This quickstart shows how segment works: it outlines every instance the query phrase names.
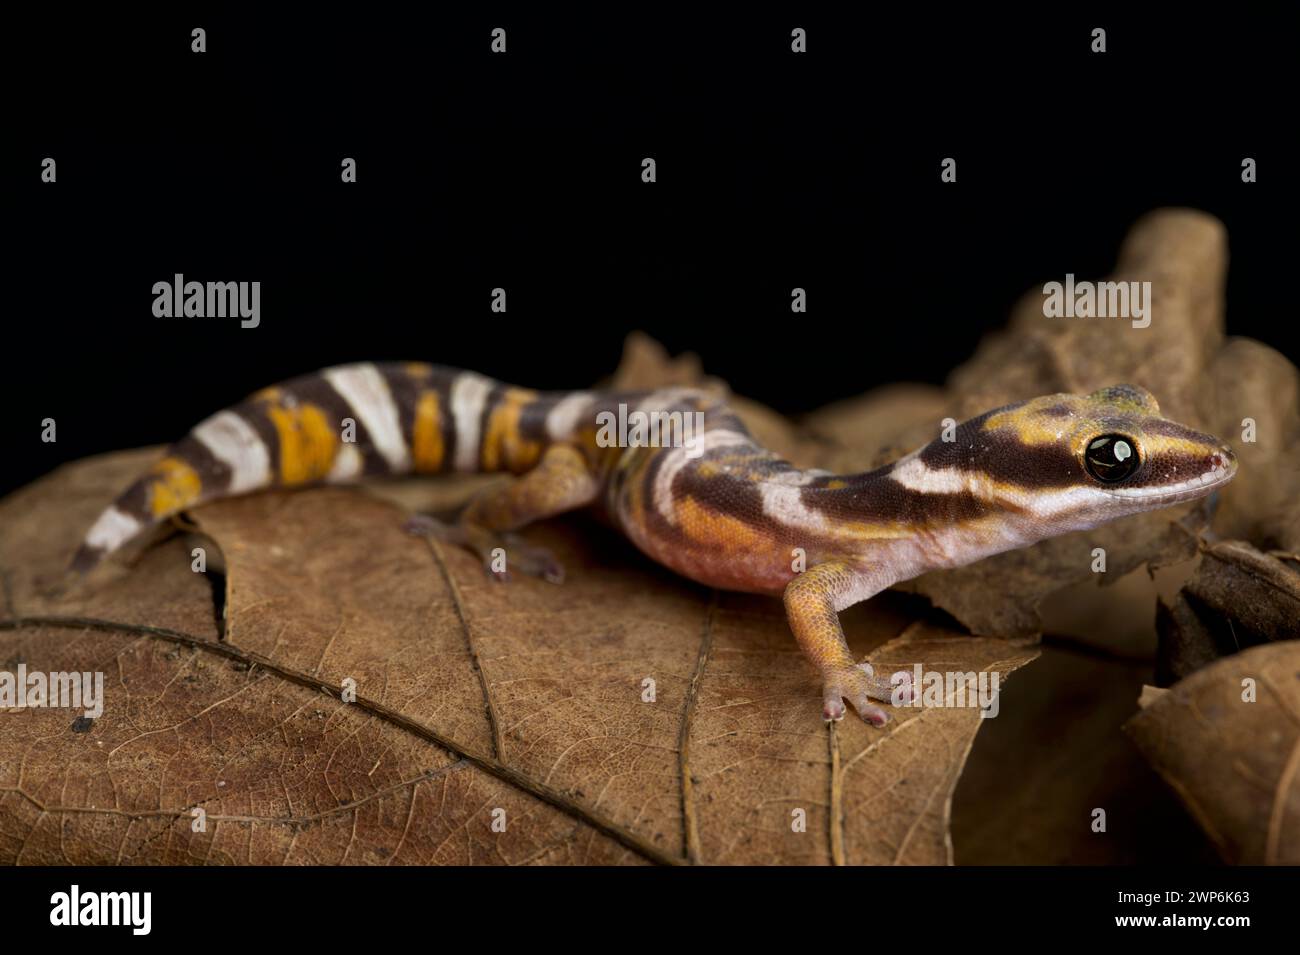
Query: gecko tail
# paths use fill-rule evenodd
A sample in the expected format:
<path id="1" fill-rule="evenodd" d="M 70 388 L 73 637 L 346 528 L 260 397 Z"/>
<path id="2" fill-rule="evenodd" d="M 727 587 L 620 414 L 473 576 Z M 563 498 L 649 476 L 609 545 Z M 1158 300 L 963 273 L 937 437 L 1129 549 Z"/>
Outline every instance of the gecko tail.
<path id="1" fill-rule="evenodd" d="M 545 394 L 513 387 L 471 372 L 422 363 L 365 363 L 329 367 L 264 389 L 202 421 L 100 514 L 85 536 L 69 567 L 74 573 L 85 576 L 113 552 L 157 524 L 204 502 L 275 488 L 293 488 L 317 484 L 349 484 L 370 476 L 395 476 L 411 473 L 527 471 L 553 439 L 569 437 L 579 424 L 574 408 L 590 406 L 590 397 Z"/>
<path id="2" fill-rule="evenodd" d="M 67 574 L 72 577 L 84 577 L 94 570 L 108 553 L 105 549 L 93 547 L 83 541 L 75 553 L 67 568 Z"/>
<path id="3" fill-rule="evenodd" d="M 100 514 L 86 533 L 67 567 L 66 575 L 73 580 L 85 577 L 111 554 L 145 532 L 187 508 L 216 495 L 204 493 L 201 479 L 193 464 L 186 460 L 186 445 L 194 439 L 188 438 L 170 447 L 164 457 L 148 471 L 137 479 Z"/>

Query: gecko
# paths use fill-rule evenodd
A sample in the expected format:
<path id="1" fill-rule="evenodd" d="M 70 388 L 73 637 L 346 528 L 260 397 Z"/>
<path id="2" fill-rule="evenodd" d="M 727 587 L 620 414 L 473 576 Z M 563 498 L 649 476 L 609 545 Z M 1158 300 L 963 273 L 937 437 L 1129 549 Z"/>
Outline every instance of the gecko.
<path id="1" fill-rule="evenodd" d="M 1236 457 L 1223 441 L 1164 418 L 1153 395 L 1137 385 L 1112 385 L 1085 395 L 1055 394 L 1018 401 L 973 417 L 888 465 L 853 475 L 801 469 L 758 444 L 726 399 L 697 388 L 543 392 L 502 383 L 475 372 L 415 362 L 343 364 L 271 386 L 199 423 L 121 494 L 91 525 L 70 565 L 80 577 L 146 529 L 207 501 L 266 489 L 349 483 L 371 475 L 510 472 L 516 478 L 473 496 L 452 524 L 418 516 L 407 523 L 412 533 L 436 534 L 474 552 L 492 574 L 494 552 L 508 554 L 508 566 L 556 583 L 564 569 L 550 553 L 516 534 L 528 524 L 587 506 L 600 507 L 624 536 L 651 559 L 705 586 L 781 597 L 795 640 L 820 677 L 824 720 L 842 720 L 848 703 L 871 725 L 884 726 L 890 714 L 873 701 L 911 700 L 905 672 L 886 679 L 852 657 L 839 620 L 840 612 L 902 581 L 1131 515 L 1200 498 L 1224 486 L 1237 472 Z M 614 441 L 604 423 L 633 410 L 664 426 Z"/>

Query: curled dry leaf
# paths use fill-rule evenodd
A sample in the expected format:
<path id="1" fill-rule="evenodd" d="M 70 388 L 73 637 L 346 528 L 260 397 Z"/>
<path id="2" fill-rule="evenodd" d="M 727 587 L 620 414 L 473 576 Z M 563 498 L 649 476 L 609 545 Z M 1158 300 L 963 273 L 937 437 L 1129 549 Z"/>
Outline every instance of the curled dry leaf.
<path id="1" fill-rule="evenodd" d="M 948 383 L 970 415 L 1008 401 L 1036 394 L 1057 392 L 1087 393 L 1104 386 L 1124 382 L 1140 384 L 1157 396 L 1164 414 L 1197 425 L 1196 396 L 1204 387 L 1204 369 L 1215 358 L 1224 338 L 1224 290 L 1227 272 L 1227 232 L 1213 216 L 1192 210 L 1168 209 L 1150 213 L 1136 222 L 1120 247 L 1116 269 L 1104 280 L 1151 283 L 1150 326 L 1138 329 L 1125 319 L 1073 319 L 1044 317 L 1042 289 L 1030 290 L 1015 309 L 1008 327 L 987 339 L 972 359 L 954 371 Z M 1101 277 L 1079 275 L 1076 280 L 1096 280 Z M 1063 282 L 1064 274 L 1046 278 Z"/>
<path id="2" fill-rule="evenodd" d="M 1197 573 L 1182 591 L 1203 606 L 1234 617 L 1243 646 L 1264 640 L 1274 641 L 1300 638 L 1300 564 L 1261 552 L 1248 543 L 1240 541 L 1223 541 L 1209 548 Z"/>
<path id="3" fill-rule="evenodd" d="M 1207 548 L 1193 578 L 1169 601 L 1159 601 L 1157 617 L 1159 644 L 1156 679 L 1162 686 L 1173 682 L 1217 659 L 1263 642 L 1300 639 L 1300 563 L 1264 553 L 1243 541 L 1224 541 Z"/>
<path id="4" fill-rule="evenodd" d="M 1162 688 L 1147 684 L 1142 686 L 1141 692 L 1138 701 L 1139 709 L 1145 709 L 1161 698 L 1170 691 L 1166 688 Z"/>
<path id="5" fill-rule="evenodd" d="M 1228 863 L 1300 865 L 1300 640 L 1262 645 L 1228 657 L 1202 668 L 1153 700 L 1125 726 L 1143 754 L 1173 789 Z"/>
<path id="6" fill-rule="evenodd" d="M 1253 541 L 1264 548 L 1300 552 L 1300 398 L 1300 370 L 1273 348 L 1248 339 L 1230 339 L 1212 364 L 1206 388 L 1202 391 L 1205 419 L 1215 433 L 1230 441 L 1241 463 L 1231 491 L 1214 517 L 1214 529 L 1221 537 Z"/>

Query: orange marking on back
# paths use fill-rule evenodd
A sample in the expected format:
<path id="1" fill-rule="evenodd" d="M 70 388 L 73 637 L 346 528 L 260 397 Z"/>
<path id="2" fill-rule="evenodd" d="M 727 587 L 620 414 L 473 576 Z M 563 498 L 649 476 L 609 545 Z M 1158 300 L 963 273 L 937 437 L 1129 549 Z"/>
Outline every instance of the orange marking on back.
<path id="1" fill-rule="evenodd" d="M 440 471 L 444 458 L 445 450 L 441 427 L 438 395 L 436 391 L 429 390 L 421 393 L 416 406 L 412 440 L 412 449 L 416 471 L 426 473 Z"/>
<path id="2" fill-rule="evenodd" d="M 496 471 L 504 468 L 517 473 L 530 469 L 539 459 L 542 449 L 542 442 L 525 440 L 520 431 L 520 422 L 523 409 L 538 397 L 535 391 L 510 387 L 503 395 L 499 403 L 490 412 L 485 433 L 482 439 L 480 456 L 482 469 L 486 472 Z"/>
<path id="3" fill-rule="evenodd" d="M 279 441 L 280 479 L 285 486 L 302 484 L 324 478 L 331 470 L 338 447 L 339 441 L 322 408 L 311 404 L 302 404 L 291 407 L 273 406 L 266 408 L 267 415 L 276 429 Z"/>

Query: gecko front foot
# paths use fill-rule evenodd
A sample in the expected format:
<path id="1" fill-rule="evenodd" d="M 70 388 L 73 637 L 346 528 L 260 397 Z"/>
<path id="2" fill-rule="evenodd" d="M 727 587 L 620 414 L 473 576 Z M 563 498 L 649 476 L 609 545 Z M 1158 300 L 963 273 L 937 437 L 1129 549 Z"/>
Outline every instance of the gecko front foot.
<path id="1" fill-rule="evenodd" d="M 529 543 L 515 533 L 497 533 L 474 525 L 462 523 L 448 524 L 427 515 L 415 515 L 406 521 L 404 529 L 415 536 L 430 537 L 468 549 L 477 555 L 483 563 L 485 570 L 492 579 L 501 582 L 509 581 L 511 570 L 516 569 L 525 574 L 538 577 L 553 583 L 563 583 L 564 571 L 562 564 L 546 549 Z"/>
<path id="2" fill-rule="evenodd" d="M 881 728 L 891 720 L 888 712 L 870 701 L 874 699 L 890 702 L 894 702 L 895 684 L 890 678 L 878 678 L 870 664 L 864 663 L 827 674 L 823 687 L 823 719 L 828 722 L 841 720 L 845 713 L 844 700 L 848 700 L 863 720 Z M 909 703 L 912 698 L 911 673 L 901 671 L 891 679 L 897 683 L 898 703 Z"/>

